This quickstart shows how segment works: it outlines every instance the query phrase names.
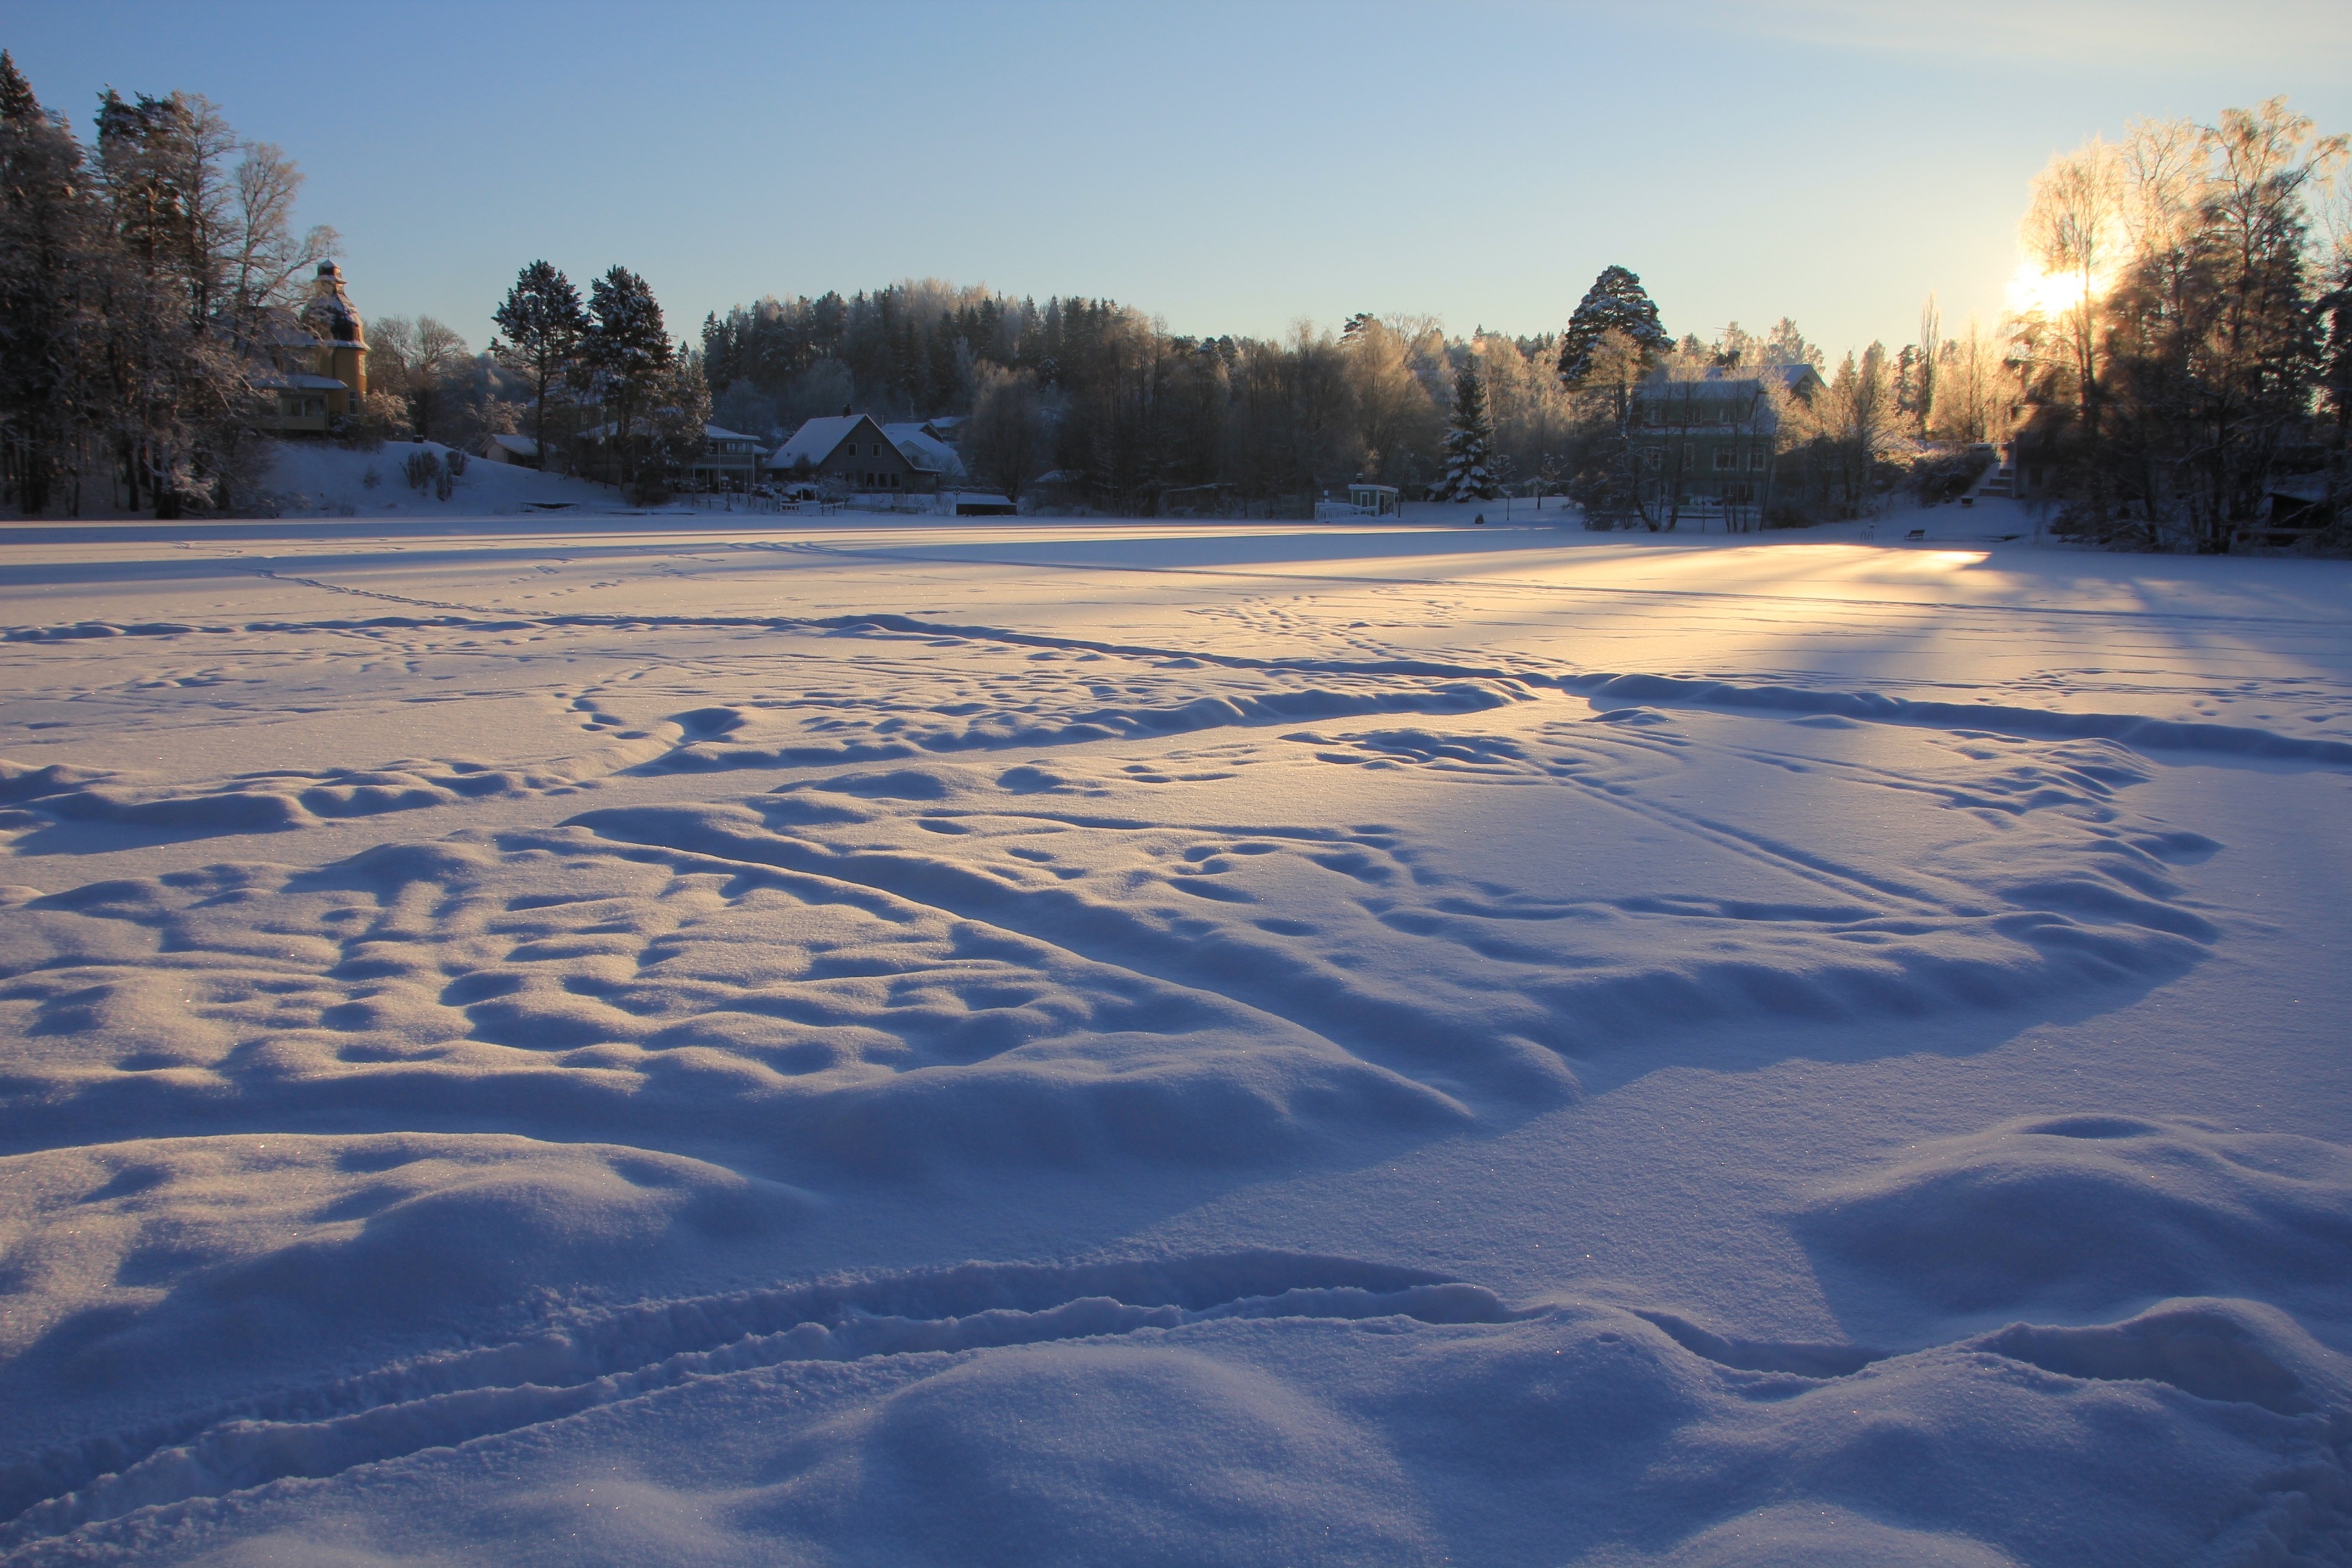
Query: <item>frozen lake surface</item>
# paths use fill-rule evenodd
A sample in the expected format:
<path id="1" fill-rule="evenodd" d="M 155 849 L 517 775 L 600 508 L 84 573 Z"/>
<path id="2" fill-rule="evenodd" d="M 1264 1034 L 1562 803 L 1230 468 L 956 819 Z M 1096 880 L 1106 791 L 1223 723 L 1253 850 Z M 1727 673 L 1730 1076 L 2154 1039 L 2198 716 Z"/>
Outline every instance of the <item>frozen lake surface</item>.
<path id="1" fill-rule="evenodd" d="M 2341 1563 L 2352 1555 L 2352 568 L 2341 562 L 2146 559 L 2042 549 L 2000 507 L 1879 528 L 1700 540 L 1489 525 L 1433 507 L 1402 527 L 604 516 L 10 527 L 0 569 L 0 1552 L 9 1563 L 1119 1564 L 2102 1564 Z"/>

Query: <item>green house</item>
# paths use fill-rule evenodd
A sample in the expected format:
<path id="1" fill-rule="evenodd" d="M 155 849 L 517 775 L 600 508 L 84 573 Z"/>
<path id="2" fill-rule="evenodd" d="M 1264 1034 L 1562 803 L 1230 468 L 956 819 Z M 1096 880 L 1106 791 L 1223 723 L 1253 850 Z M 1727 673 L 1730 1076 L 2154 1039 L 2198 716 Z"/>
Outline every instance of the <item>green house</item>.
<path id="1" fill-rule="evenodd" d="M 1809 401 L 1824 383 L 1810 364 L 1708 368 L 1697 372 L 1664 369 L 1634 388 L 1630 432 L 1640 464 L 1640 506 L 1648 518 L 1667 526 L 1719 517 L 1729 530 L 1757 526 L 1770 503 L 1776 471 L 1780 408 L 1790 396 Z"/>

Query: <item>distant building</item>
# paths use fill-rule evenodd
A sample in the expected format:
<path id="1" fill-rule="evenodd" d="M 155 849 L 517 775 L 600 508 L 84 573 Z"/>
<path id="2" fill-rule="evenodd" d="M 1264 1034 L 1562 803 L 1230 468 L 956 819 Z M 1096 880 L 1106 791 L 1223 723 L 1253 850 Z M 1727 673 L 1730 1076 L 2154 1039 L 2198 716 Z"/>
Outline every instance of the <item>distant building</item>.
<path id="1" fill-rule="evenodd" d="M 752 436 L 708 423 L 703 452 L 689 464 L 690 479 L 710 487 L 748 491 L 761 477 L 763 466 L 760 442 Z"/>
<path id="2" fill-rule="evenodd" d="M 1630 431 L 1638 457 L 1644 506 L 1665 515 L 1721 513 L 1727 521 L 1759 518 L 1769 504 L 1777 470 L 1778 414 L 1773 392 L 1809 400 L 1824 383 L 1809 364 L 1709 369 L 1696 376 L 1657 373 L 1634 388 Z"/>
<path id="3" fill-rule="evenodd" d="M 311 295 L 296 315 L 296 329 L 279 340 L 273 350 L 274 370 L 252 377 L 252 385 L 272 402 L 256 419 L 260 427 L 284 434 L 325 434 L 335 422 L 349 415 L 367 389 L 365 357 L 369 351 L 362 319 L 348 297 L 339 266 L 331 260 L 319 263 Z"/>
<path id="4" fill-rule="evenodd" d="M 887 430 L 866 414 L 850 414 L 809 420 L 766 460 L 771 470 L 797 476 L 836 479 L 856 492 L 870 494 L 937 493 L 942 477 L 961 474 L 961 461 L 935 434 L 925 437 L 923 425 L 895 425 Z M 907 450 L 892 438 L 891 430 L 907 434 Z"/>
<path id="5" fill-rule="evenodd" d="M 476 444 L 476 455 L 489 462 L 536 468 L 541 465 L 538 443 L 531 437 L 509 434 L 485 434 Z"/>
<path id="6" fill-rule="evenodd" d="M 882 426 L 885 435 L 917 469 L 929 472 L 940 481 L 961 479 L 966 472 L 959 453 L 940 427 L 940 420 L 916 423 L 894 423 Z M 951 426 L 956 421 L 943 422 Z"/>

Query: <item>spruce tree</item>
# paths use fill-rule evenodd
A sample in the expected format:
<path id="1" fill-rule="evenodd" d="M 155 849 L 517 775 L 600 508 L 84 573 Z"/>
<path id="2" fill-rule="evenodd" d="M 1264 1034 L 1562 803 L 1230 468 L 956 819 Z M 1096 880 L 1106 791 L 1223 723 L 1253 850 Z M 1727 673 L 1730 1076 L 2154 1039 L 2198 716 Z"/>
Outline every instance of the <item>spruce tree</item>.
<path id="1" fill-rule="evenodd" d="M 1445 472 L 1433 492 L 1433 499 L 1458 501 L 1495 499 L 1500 494 L 1491 473 L 1493 434 L 1485 392 L 1474 361 L 1465 362 L 1456 378 L 1451 428 L 1444 440 Z"/>
<path id="2" fill-rule="evenodd" d="M 38 116 L 42 113 L 33 90 L 7 51 L 0 49 L 0 120 L 17 121 Z"/>
<path id="3" fill-rule="evenodd" d="M 1601 274 L 1578 306 L 1563 336 L 1559 366 L 1559 380 L 1571 388 L 1580 387 L 1591 371 L 1594 346 L 1603 333 L 1612 329 L 1623 331 L 1640 348 L 1646 360 L 1671 350 L 1674 341 L 1662 326 L 1657 309 L 1644 290 L 1637 275 L 1621 266 L 1612 265 Z"/>
<path id="4" fill-rule="evenodd" d="M 547 405 L 550 390 L 572 376 L 590 322 L 578 293 L 563 273 L 542 259 L 524 267 L 493 319 L 504 336 L 492 341 L 491 351 L 502 365 L 530 379 L 535 406 L 534 438 L 543 470 L 547 465 Z"/>

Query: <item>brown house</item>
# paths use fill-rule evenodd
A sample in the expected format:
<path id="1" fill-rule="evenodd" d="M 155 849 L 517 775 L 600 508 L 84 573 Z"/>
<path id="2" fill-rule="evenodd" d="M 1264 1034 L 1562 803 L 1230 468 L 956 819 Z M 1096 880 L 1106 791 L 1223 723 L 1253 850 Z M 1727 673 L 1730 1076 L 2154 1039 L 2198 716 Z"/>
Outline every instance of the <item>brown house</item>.
<path id="1" fill-rule="evenodd" d="M 937 488 L 939 474 L 909 460 L 869 415 L 851 414 L 809 420 L 767 460 L 770 471 L 788 477 L 836 478 L 855 492 L 870 494 L 929 493 Z"/>

